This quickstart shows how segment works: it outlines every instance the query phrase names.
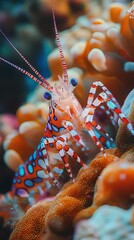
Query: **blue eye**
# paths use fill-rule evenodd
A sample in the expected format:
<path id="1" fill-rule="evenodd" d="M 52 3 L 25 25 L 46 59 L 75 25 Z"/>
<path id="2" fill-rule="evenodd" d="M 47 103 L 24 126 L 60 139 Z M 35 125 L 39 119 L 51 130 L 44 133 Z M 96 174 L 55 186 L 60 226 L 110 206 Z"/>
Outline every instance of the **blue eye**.
<path id="1" fill-rule="evenodd" d="M 51 100 L 52 96 L 50 92 L 45 92 L 44 94 L 44 98 L 48 100 Z"/>
<path id="2" fill-rule="evenodd" d="M 78 82 L 76 78 L 72 78 L 70 81 L 71 85 L 75 87 L 76 85 L 77 87 Z"/>

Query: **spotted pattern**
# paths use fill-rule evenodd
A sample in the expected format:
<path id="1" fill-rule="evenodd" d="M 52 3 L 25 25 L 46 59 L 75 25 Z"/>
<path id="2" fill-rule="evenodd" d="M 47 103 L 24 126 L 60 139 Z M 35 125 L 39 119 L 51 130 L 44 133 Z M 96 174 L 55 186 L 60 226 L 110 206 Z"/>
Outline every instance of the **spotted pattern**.
<path id="1" fill-rule="evenodd" d="M 42 183 L 45 178 L 45 184 L 47 181 L 46 185 L 50 187 L 51 183 L 49 181 L 51 178 L 53 183 L 58 187 L 58 183 L 53 174 L 50 167 L 49 158 L 45 147 L 46 143 L 51 148 L 55 146 L 54 142 L 55 142 L 56 137 L 57 133 L 63 129 L 64 129 L 59 122 L 56 116 L 55 115 L 55 109 L 52 102 L 50 106 L 48 119 L 48 123 L 44 132 L 44 136 L 41 139 L 39 144 L 37 148 L 29 158 L 24 165 L 21 165 L 18 170 L 19 171 L 15 173 L 15 177 L 13 181 L 13 186 L 12 191 L 16 194 L 20 196 L 24 196 L 28 194 L 30 190 L 32 190 L 35 186 L 37 190 L 39 186 L 37 185 L 41 183 Z M 59 169 L 58 167 L 53 169 L 53 172 L 60 176 L 63 171 L 63 169 Z M 54 124 L 57 122 L 59 125 Z"/>
<path id="2" fill-rule="evenodd" d="M 30 163 L 27 167 L 29 173 L 32 174 L 34 171 L 33 167 Z"/>
<path id="3" fill-rule="evenodd" d="M 22 178 L 25 174 L 25 170 L 23 166 L 20 166 L 19 169 L 19 174 Z"/>
<path id="4" fill-rule="evenodd" d="M 26 180 L 24 181 L 26 186 L 28 187 L 32 187 L 34 184 L 32 180 Z"/>

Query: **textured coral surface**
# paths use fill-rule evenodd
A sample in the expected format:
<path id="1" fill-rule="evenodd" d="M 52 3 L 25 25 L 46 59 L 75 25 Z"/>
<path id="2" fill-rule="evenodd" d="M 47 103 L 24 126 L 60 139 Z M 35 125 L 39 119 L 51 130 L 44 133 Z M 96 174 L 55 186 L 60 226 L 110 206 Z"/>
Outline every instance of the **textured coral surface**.
<path id="1" fill-rule="evenodd" d="M 89 240 L 87 239 L 98 240 L 112 239 L 116 240 L 133 240 L 134 236 L 134 228 L 132 224 L 132 219 L 133 207 L 128 210 L 124 210 L 120 208 L 113 206 L 104 205 L 98 209 L 90 219 L 81 221 L 77 226 L 75 235 L 74 236 L 73 240 Z"/>
<path id="2" fill-rule="evenodd" d="M 119 157 L 120 161 L 117 162 L 112 164 L 106 168 L 105 168 L 97 182 L 96 191 L 94 197 L 92 206 L 86 209 L 79 212 L 75 218 L 75 222 L 81 219 L 88 218 L 93 214 L 96 209 L 102 205 L 106 204 L 113 205 L 121 207 L 125 209 L 131 207 L 134 201 L 133 197 L 134 191 L 133 184 L 134 178 L 133 180 L 134 162 L 134 136 L 131 134 L 129 132 L 125 125 L 126 124 L 120 124 L 120 126 L 118 130 L 116 139 L 117 143 L 117 151 L 116 149 L 115 154 L 119 154 L 120 158 Z M 133 123 L 134 109 L 134 105 L 133 102 L 130 108 L 129 107 L 129 112 L 130 112 L 128 117 Z"/>
<path id="3" fill-rule="evenodd" d="M 38 226 L 44 224 L 43 229 L 39 230 L 38 235 L 37 234 L 39 240 L 43 230 L 44 234 L 44 239 L 52 239 L 48 237 L 50 233 L 55 234 L 55 237 L 62 236 L 66 235 L 68 237 L 72 234 L 73 228 L 73 220 L 75 216 L 78 212 L 92 203 L 92 197 L 94 190 L 95 183 L 98 177 L 106 166 L 114 161 L 119 159 L 113 155 L 107 155 L 107 157 L 101 156 L 96 157 L 87 167 L 86 169 L 82 168 L 79 173 L 76 179 L 76 183 L 67 183 L 63 188 L 59 194 L 55 197 L 53 201 L 49 203 L 42 202 L 34 206 L 33 205 L 33 209 L 38 212 L 38 208 L 41 204 L 41 208 L 45 207 L 44 212 L 44 217 L 38 217 L 41 222 L 38 222 Z M 32 212 L 32 207 L 19 222 L 16 226 L 12 234 L 11 235 L 10 239 L 20 239 L 21 235 L 21 239 L 30 240 L 34 225 L 35 220 L 35 216 Z M 23 234 L 28 228 L 28 233 L 27 237 Z M 32 214 L 29 216 L 30 212 Z M 28 222 L 29 220 L 30 228 Z M 32 223 L 32 228 L 31 226 Z"/>
<path id="4" fill-rule="evenodd" d="M 118 206 L 122 208 L 127 209 L 132 206 L 134 199 L 133 200 L 134 192 L 133 182 L 134 180 L 133 178 L 134 174 L 134 163 L 132 163 L 125 161 L 121 160 L 121 161 L 112 164 L 107 167 L 102 173 L 99 179 L 98 180 L 96 188 L 97 188 L 94 198 L 92 206 L 86 209 L 79 212 L 74 221 L 78 220 L 77 221 L 81 219 L 88 218 L 93 214 L 95 210 L 101 206 L 106 204 L 111 205 Z"/>

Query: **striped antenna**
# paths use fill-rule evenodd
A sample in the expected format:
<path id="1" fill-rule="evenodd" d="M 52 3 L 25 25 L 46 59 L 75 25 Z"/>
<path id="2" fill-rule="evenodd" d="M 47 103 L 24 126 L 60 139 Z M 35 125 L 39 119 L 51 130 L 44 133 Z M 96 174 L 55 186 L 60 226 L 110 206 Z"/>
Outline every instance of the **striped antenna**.
<path id="1" fill-rule="evenodd" d="M 68 77 L 67 68 L 64 55 L 62 49 L 59 36 L 57 28 L 55 16 L 54 9 L 54 0 L 52 0 L 52 13 L 54 25 L 55 32 L 57 44 L 59 51 L 61 59 L 63 72 L 64 79 L 64 83 L 68 84 Z"/>
<path id="2" fill-rule="evenodd" d="M 50 87 L 46 86 L 46 83 L 39 80 L 33 75 L 27 71 L 20 67 L 8 61 L 1 57 L 0 56 L 0 60 L 4 62 L 18 70 L 24 74 L 29 77 L 36 82 L 46 89 L 51 92 L 52 91 L 52 87 L 50 86 L 48 86 Z"/>
<path id="3" fill-rule="evenodd" d="M 46 87 L 45 88 L 49 91 L 52 91 L 52 88 L 45 78 L 32 66 L 29 62 L 20 52 L 12 43 L 9 39 L 0 28 L 0 31 L 2 34 L 12 47 L 19 55 L 26 63 L 32 70 L 41 80 L 40 82 L 43 81 L 41 82 L 45 84 L 42 85 Z M 12 66 L 14 66 L 12 65 L 17 66 L 14 68 L 18 69 L 19 67 L 17 65 L 10 63 L 4 59 L 2 57 L 1 60 L 7 63 Z M 21 72 L 25 71 L 26 72 L 28 73 L 28 74 L 25 74 L 28 76 L 29 73 L 29 76 L 30 76 L 30 73 L 27 72 L 26 70 L 22 69 L 24 70 L 22 71 Z M 39 79 L 37 82 L 41 85 L 43 84 L 39 83 Z M 31 76 L 33 76 L 32 73 Z M 31 78 L 34 80 L 32 77 Z"/>

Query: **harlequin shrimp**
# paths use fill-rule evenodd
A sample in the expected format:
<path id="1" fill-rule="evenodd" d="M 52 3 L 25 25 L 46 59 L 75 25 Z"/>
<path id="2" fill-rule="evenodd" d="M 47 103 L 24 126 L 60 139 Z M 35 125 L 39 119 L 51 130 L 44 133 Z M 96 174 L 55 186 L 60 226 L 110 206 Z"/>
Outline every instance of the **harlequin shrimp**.
<path id="1" fill-rule="evenodd" d="M 61 45 L 56 23 L 54 11 L 54 1 L 52 1 L 52 13 L 56 38 L 58 48 L 61 59 L 63 72 L 63 77 L 58 76 L 60 84 L 60 86 L 51 86 L 47 80 L 42 76 L 15 47 L 5 35 L 1 29 L 0 31 L 9 43 L 31 69 L 33 71 L 34 75 L 14 64 L 0 57 L 0 60 L 10 65 L 29 77 L 47 90 L 44 94 L 44 98 L 50 102 L 48 120 L 44 133 L 37 148 L 34 152 L 28 159 L 25 164 L 21 165 L 15 175 L 13 182 L 12 195 L 22 196 L 26 197 L 32 189 L 38 186 L 45 181 L 46 174 L 48 175 L 54 185 L 59 187 L 59 183 L 51 169 L 49 159 L 48 150 L 56 149 L 71 179 L 74 180 L 71 168 L 68 162 L 68 156 L 76 160 L 82 167 L 87 165 L 82 161 L 78 155 L 68 143 L 72 140 L 82 147 L 86 147 L 82 136 L 81 129 L 85 129 L 94 142 L 103 154 L 106 156 L 105 150 L 103 144 L 107 138 L 112 140 L 108 134 L 97 122 L 94 117 L 95 110 L 103 104 L 106 104 L 108 108 L 118 115 L 120 119 L 124 122 L 131 133 L 134 134 L 134 129 L 132 125 L 121 111 L 116 100 L 110 91 L 99 81 L 93 82 L 89 91 L 87 103 L 84 109 L 82 107 L 73 92 L 78 83 L 77 79 L 72 78 L 69 83 L 69 79 L 65 59 Z M 96 97 L 97 89 L 100 87 L 101 91 Z M 98 137 L 95 131 L 99 131 L 102 135 Z"/>

